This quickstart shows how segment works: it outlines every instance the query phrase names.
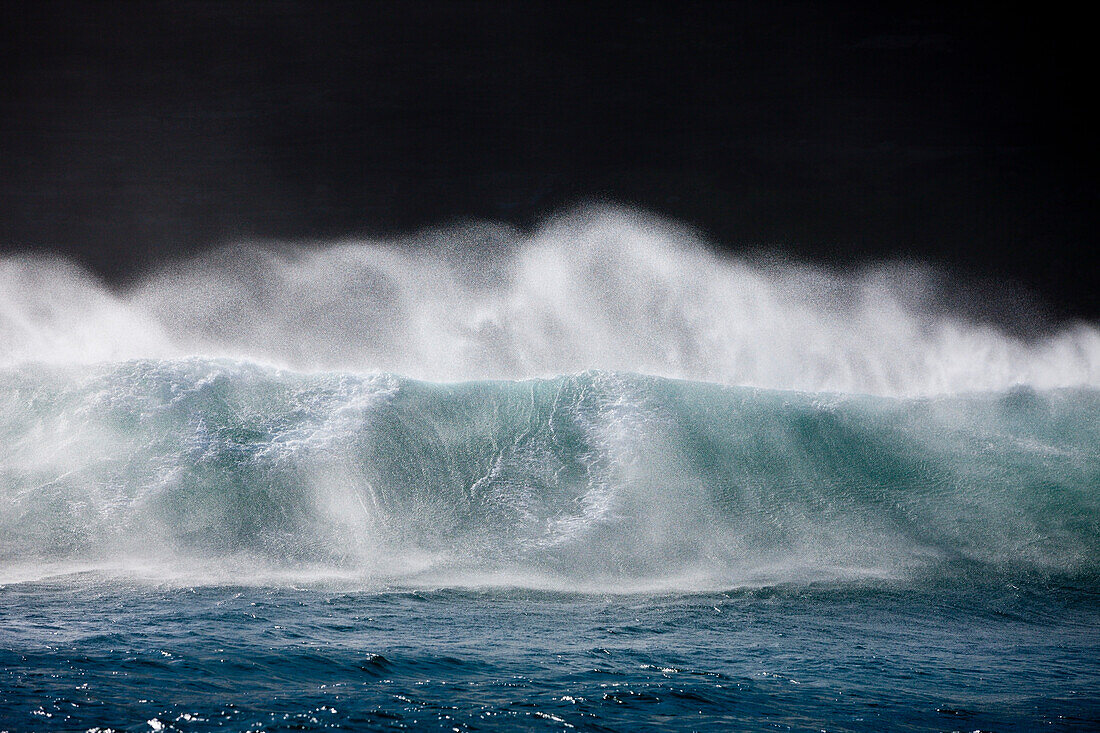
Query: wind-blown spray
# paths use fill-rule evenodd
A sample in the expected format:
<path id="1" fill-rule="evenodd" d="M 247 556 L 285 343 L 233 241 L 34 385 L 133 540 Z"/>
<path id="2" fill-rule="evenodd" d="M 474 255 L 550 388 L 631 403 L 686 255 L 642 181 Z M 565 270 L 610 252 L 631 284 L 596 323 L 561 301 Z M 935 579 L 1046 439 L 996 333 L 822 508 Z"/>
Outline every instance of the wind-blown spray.
<path id="1" fill-rule="evenodd" d="M 1094 326 L 1080 325 L 1028 342 L 933 307 L 935 278 L 918 268 L 883 268 L 845 275 L 793 264 L 766 266 L 715 256 L 687 231 L 619 212 L 599 211 L 556 220 L 530 235 L 483 225 L 426 234 L 404 243 L 348 243 L 313 249 L 237 248 L 169 267 L 116 294 L 67 263 L 13 258 L 0 263 L 0 565 L 9 579 L 87 567 L 191 578 L 343 577 L 358 583 L 511 584 L 593 589 L 708 588 L 822 578 L 941 576 L 946 573 L 1089 574 L 1099 570 L 1100 336 Z"/>
<path id="2" fill-rule="evenodd" d="M 1100 333 L 1094 325 L 1076 324 L 1027 342 L 936 305 L 944 281 L 927 267 L 897 264 L 840 274 L 801 264 L 762 265 L 715 255 L 691 232 L 627 212 L 597 209 L 554 220 L 530 235 L 486 225 L 423 233 L 406 241 L 348 243 L 306 248 L 238 246 L 170 266 L 117 294 L 67 263 L 10 257 L 0 264 L 0 365 L 34 362 L 65 363 L 204 355 L 260 360 L 299 370 L 383 371 L 436 381 L 549 376 L 601 369 L 769 388 L 907 396 L 1028 387 L 1100 386 Z"/>

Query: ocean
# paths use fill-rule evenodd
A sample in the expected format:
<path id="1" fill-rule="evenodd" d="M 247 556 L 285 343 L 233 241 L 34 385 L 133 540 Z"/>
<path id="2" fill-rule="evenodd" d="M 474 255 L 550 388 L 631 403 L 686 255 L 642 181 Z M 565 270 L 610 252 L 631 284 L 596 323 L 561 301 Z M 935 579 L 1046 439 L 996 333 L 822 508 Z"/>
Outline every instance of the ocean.
<path id="1" fill-rule="evenodd" d="M 594 729 L 969 730 L 1087 729 L 1100 723 L 1100 496 L 1100 391 L 1020 389 L 961 397 L 905 399 L 760 390 L 599 371 L 552 379 L 436 384 L 382 375 L 302 374 L 226 360 L 133 361 L 104 367 L 8 369 L 0 380 L 3 471 L 0 727 L 10 730 L 145 730 L 377 728 L 453 729 L 568 728 Z"/>
<path id="2" fill-rule="evenodd" d="M 720 259 L 676 232 L 602 216 L 527 235 L 470 229 L 485 256 L 474 262 L 439 248 L 456 233 L 435 234 L 432 248 L 346 243 L 316 250 L 242 248 L 164 270 L 121 291 L 108 289 L 70 263 L 18 257 L 0 262 L 0 731 L 416 729 L 420 730 L 1096 730 L 1100 717 L 1100 333 L 1081 323 L 1031 341 L 939 309 L 929 273 L 906 268 L 849 274 Z"/>

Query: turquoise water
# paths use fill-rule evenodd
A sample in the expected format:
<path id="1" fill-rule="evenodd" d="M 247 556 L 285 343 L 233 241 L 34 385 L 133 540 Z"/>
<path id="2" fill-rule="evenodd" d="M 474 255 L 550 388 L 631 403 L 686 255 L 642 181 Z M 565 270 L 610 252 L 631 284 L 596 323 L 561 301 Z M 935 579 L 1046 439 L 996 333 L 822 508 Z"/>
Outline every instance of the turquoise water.
<path id="1" fill-rule="evenodd" d="M 976 730 L 1095 729 L 1100 723 L 1100 394 L 1092 389 L 1011 390 L 912 399 L 748 389 L 606 371 L 516 382 L 426 383 L 388 375 L 289 372 L 240 361 L 195 359 L 125 361 L 89 367 L 16 366 L 0 373 L 0 730 L 315 729 L 319 728 L 532 729 Z"/>

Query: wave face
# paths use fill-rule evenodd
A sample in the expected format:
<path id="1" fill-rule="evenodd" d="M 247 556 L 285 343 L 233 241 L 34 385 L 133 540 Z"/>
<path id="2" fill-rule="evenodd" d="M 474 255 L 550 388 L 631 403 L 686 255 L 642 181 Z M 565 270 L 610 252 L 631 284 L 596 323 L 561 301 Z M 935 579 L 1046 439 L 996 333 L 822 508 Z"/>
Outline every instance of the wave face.
<path id="1" fill-rule="evenodd" d="M 353 242 L 318 248 L 239 246 L 166 268 L 119 291 L 111 291 L 70 263 L 22 258 L 0 259 L 0 367 L 32 362 L 62 364 L 194 356 L 241 358 L 299 370 L 378 371 L 437 381 L 542 377 L 599 369 L 766 388 L 911 396 L 1006 389 L 1021 384 L 1040 389 L 1086 386 L 1100 389 L 1100 331 L 1092 324 L 1070 325 L 1028 341 L 973 321 L 951 306 L 958 283 L 924 266 L 897 264 L 841 273 L 799 264 L 763 264 L 716 256 L 698 236 L 665 222 L 620 210 L 588 209 L 552 221 L 530 234 L 488 224 L 426 232 L 403 241 Z M 999 316 L 1029 322 L 1027 309 Z"/>
<path id="2" fill-rule="evenodd" d="M 0 562 L 10 580 L 27 568 L 117 567 L 235 578 L 283 571 L 395 582 L 532 584 L 577 589 L 700 588 L 851 577 L 941 577 L 946 573 L 1031 575 L 1096 573 L 1100 566 L 1100 392 L 1090 389 L 1032 390 L 920 399 L 780 392 L 594 371 L 548 379 L 437 384 L 384 375 L 291 372 L 239 361 L 190 358 L 68 367 L 23 366 L 0 371 Z"/>

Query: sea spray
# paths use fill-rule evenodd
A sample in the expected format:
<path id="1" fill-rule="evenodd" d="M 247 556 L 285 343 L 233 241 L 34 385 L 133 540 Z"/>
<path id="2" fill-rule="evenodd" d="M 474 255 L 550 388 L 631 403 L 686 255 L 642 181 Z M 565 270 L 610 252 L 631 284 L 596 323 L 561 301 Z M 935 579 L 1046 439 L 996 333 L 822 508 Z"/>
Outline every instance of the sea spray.
<path id="1" fill-rule="evenodd" d="M 1100 332 L 1093 324 L 1068 324 L 1020 339 L 946 304 L 944 293 L 953 289 L 952 278 L 919 264 L 891 263 L 844 273 L 799 263 L 762 263 L 716 255 L 697 234 L 655 218 L 622 210 L 593 208 L 552 219 L 530 234 L 492 225 L 469 225 L 386 241 L 349 242 L 307 247 L 246 243 L 166 266 L 120 290 L 111 290 L 68 262 L 17 257 L 0 259 L 0 366 L 39 361 L 58 364 L 196 355 L 240 358 L 301 370 L 382 371 L 433 381 L 546 377 L 599 369 L 766 388 L 911 396 L 1005 389 L 1019 384 L 1038 389 L 1100 385 Z M 1028 319 L 1027 308 L 1003 318 Z"/>

